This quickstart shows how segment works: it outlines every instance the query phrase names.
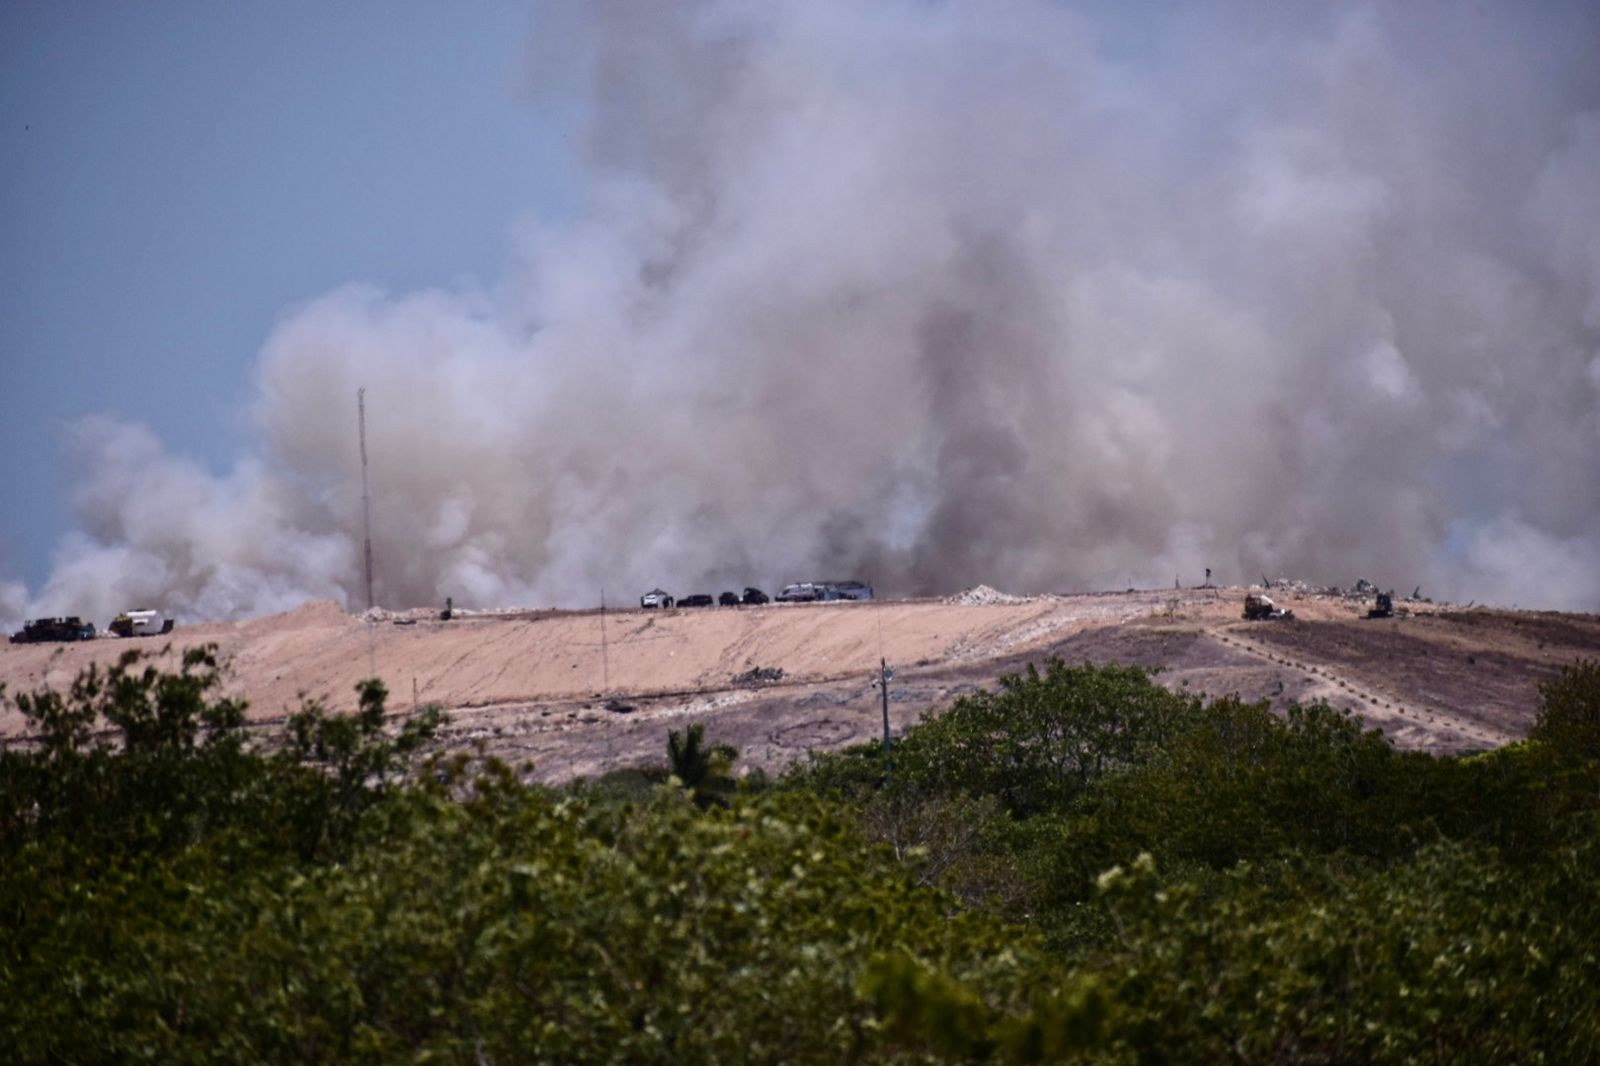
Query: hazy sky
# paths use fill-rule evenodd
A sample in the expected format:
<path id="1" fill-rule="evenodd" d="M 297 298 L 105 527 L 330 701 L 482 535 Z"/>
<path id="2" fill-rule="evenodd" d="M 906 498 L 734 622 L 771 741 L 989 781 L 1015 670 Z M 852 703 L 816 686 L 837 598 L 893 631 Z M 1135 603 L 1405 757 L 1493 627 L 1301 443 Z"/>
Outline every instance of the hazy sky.
<path id="1" fill-rule="evenodd" d="M 221 3 L 186 0 L 16 0 L 0 5 L 0 394 L 0 425 L 6 445 L 0 488 L 0 576 L 43 582 L 54 543 L 72 523 L 63 426 L 86 413 L 108 412 L 146 424 L 172 449 L 224 471 L 247 444 L 250 377 L 256 356 L 276 321 L 300 303 L 346 283 L 365 282 L 396 291 L 479 284 L 502 275 L 519 215 L 559 216 L 571 207 L 574 175 L 557 101 L 531 99 L 527 61 L 535 21 L 529 4 L 512 2 Z"/>
<path id="2" fill-rule="evenodd" d="M 1524 605 L 1600 610 L 1600 12 L 1595 3 L 1069 3 L 1052 0 L 549 0 L 539 3 L 10 3 L 0 5 L 0 330 L 0 620 L 154 605 L 188 618 L 245 617 L 324 597 L 364 606 L 354 391 L 368 387 L 377 601 L 388 606 L 582 604 L 659 585 L 677 593 L 858 576 L 892 595 L 945 593 L 980 581 L 1025 593 L 1280 576 Z"/>

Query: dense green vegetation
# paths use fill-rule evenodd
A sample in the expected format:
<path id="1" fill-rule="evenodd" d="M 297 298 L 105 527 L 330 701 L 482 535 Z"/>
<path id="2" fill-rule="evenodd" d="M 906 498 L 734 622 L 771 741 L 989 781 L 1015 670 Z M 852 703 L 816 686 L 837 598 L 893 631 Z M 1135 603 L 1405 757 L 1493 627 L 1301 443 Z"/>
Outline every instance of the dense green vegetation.
<path id="1" fill-rule="evenodd" d="M 516 770 L 476 756 L 422 757 L 441 719 L 436 711 L 386 720 L 383 686 L 364 683 L 357 715 L 333 716 L 311 703 L 268 740 L 246 734 L 242 705 L 221 697 L 213 652 L 196 649 L 176 675 L 141 667 L 137 656 L 80 677 L 69 692 L 17 695 L 37 742 L 0 751 L 0 1038 L 16 1061 L 987 1061 L 1600 1061 L 1600 844 L 1600 664 L 1577 664 L 1549 685 L 1530 741 L 1462 759 L 1403 753 L 1326 705 L 1275 717 L 1262 705 L 1169 694 L 1137 668 L 1043 665 L 922 722 L 897 745 L 890 780 L 874 746 L 814 758 L 777 779 L 733 780 L 737 754 L 694 725 L 663 739 L 665 765 L 556 791 L 524 783 Z"/>

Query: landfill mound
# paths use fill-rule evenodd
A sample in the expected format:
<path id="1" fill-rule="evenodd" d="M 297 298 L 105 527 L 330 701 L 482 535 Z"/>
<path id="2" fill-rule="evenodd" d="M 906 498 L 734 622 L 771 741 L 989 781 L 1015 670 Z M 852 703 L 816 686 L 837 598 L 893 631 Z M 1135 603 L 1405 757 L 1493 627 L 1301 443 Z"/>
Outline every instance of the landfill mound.
<path id="1" fill-rule="evenodd" d="M 1538 684 L 1600 645 L 1600 617 L 1457 608 L 1409 600 L 1393 619 L 1365 620 L 1367 602 L 1300 582 L 1273 581 L 1271 594 L 1295 619 L 1252 623 L 1239 618 L 1247 589 L 1210 587 L 1016 597 L 982 584 L 945 599 L 645 610 L 458 610 L 450 621 L 436 608 L 386 609 L 355 617 L 328 600 L 252 621 L 180 626 L 158 643 L 106 638 L 67 644 L 0 645 L 0 682 L 11 695 L 50 687 L 62 693 L 89 663 L 105 669 L 134 646 L 160 668 L 177 669 L 185 648 L 214 643 L 228 671 L 225 694 L 248 701 L 248 721 L 269 727 L 312 698 L 337 714 L 355 710 L 358 680 L 380 678 L 396 715 L 433 702 L 451 714 L 444 744 L 466 750 L 480 745 L 518 765 L 531 759 L 537 777 L 557 780 L 660 759 L 668 729 L 703 720 L 709 736 L 741 748 L 741 767 L 777 770 L 810 750 L 866 741 L 882 735 L 882 695 L 873 685 L 883 662 L 894 669 L 888 713 L 896 733 L 950 701 L 1053 655 L 1070 662 L 1129 662 L 1161 669 L 1156 681 L 1175 689 L 1269 700 L 1276 707 L 1323 698 L 1358 715 L 1402 747 L 1441 752 L 1479 750 L 1525 734 L 1538 705 Z M 29 725 L 13 706 L 0 709 L 0 741 L 26 741 Z"/>

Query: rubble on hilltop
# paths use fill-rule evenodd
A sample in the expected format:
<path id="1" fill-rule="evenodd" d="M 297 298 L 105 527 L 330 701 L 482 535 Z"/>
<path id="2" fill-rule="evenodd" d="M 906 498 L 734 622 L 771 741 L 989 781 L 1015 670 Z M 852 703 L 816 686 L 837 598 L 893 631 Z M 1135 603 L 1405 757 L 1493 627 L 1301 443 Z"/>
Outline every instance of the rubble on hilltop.
<path id="1" fill-rule="evenodd" d="M 754 667 L 750 670 L 732 676 L 731 683 L 736 686 L 749 687 L 775 683 L 781 681 L 785 675 L 785 671 L 781 668 L 775 667 Z"/>
<path id="2" fill-rule="evenodd" d="M 1032 597 L 1020 596 L 1003 593 L 985 584 L 981 584 L 945 599 L 945 603 L 955 606 L 985 606 L 1012 605 L 1031 602 Z"/>

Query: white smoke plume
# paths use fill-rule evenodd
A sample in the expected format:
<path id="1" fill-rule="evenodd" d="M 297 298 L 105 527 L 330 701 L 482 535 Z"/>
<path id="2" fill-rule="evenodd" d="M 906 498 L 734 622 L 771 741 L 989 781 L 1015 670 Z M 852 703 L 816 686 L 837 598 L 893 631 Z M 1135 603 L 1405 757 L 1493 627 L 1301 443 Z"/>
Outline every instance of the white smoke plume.
<path id="1" fill-rule="evenodd" d="M 81 425 L 80 531 L 63 544 L 36 607 L 101 616 L 138 601 L 210 618 L 273 611 L 312 596 L 364 605 L 355 389 L 366 386 L 378 599 L 385 604 L 591 604 L 661 584 L 679 593 L 857 575 L 894 594 L 940 593 L 982 581 L 1021 592 L 1097 588 L 1284 574 L 1346 584 L 1360 576 L 1437 596 L 1591 610 L 1600 604 L 1600 8 L 1575 5 L 1250 5 L 1079 8 L 1040 0 L 726 0 L 644 5 L 617 1 L 547 8 L 531 53 L 535 96 L 583 93 L 587 203 L 571 223 L 521 228 L 517 269 L 494 291 L 391 295 L 352 286 L 293 312 L 266 342 L 258 360 L 258 450 L 220 480 L 167 453 L 146 429 L 92 418 Z"/>

